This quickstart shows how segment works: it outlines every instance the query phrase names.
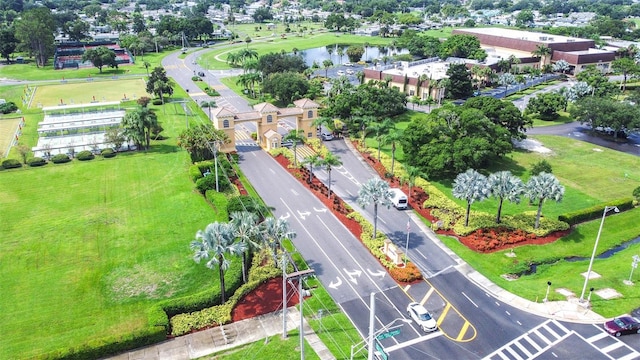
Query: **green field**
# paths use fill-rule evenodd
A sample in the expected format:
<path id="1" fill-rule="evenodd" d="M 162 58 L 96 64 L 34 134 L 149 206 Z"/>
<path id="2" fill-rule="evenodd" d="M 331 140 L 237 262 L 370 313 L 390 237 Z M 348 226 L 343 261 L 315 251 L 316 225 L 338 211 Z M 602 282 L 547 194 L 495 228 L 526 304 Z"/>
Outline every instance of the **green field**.
<path id="1" fill-rule="evenodd" d="M 76 82 L 64 84 L 40 86 L 36 86 L 35 93 L 31 102 L 31 107 L 51 106 L 55 106 L 61 103 L 68 105 L 73 104 L 89 104 L 95 101 L 104 102 L 120 101 L 124 98 L 133 99 L 148 95 L 145 89 L 146 84 L 144 80 L 140 78 L 139 79 L 121 80 L 108 80 L 84 82 Z"/>
<path id="2" fill-rule="evenodd" d="M 66 164 L 49 164 L 41 168 L 27 168 L 0 171 L 0 261 L 1 291 L 0 309 L 5 315 L 4 324 L 5 334 L 0 341 L 0 359 L 29 358 L 56 350 L 79 346 L 93 340 L 146 327 L 148 306 L 164 299 L 182 296 L 218 286 L 215 273 L 192 260 L 189 245 L 197 230 L 216 220 L 216 213 L 204 199 L 194 191 L 194 186 L 187 174 L 189 159 L 187 153 L 175 146 L 175 138 L 185 125 L 183 109 L 167 106 L 166 112 L 157 112 L 167 140 L 152 142 L 152 149 L 146 152 L 122 153 L 112 159 L 97 158 L 88 162 L 73 161 Z M 175 96 L 184 96 L 183 91 L 177 91 Z M 241 265 L 235 261 L 234 268 Z"/>

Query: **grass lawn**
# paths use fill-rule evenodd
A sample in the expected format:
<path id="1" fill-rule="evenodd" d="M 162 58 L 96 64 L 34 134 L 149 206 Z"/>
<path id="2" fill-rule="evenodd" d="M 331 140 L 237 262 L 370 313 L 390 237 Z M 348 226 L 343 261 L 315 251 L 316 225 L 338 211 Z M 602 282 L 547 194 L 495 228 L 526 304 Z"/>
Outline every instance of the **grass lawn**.
<path id="1" fill-rule="evenodd" d="M 470 250 L 452 237 L 440 237 L 446 245 L 459 255 L 474 268 L 501 287 L 531 301 L 541 301 L 545 294 L 547 281 L 552 281 L 552 290 L 565 287 L 579 297 L 584 283 L 584 277 L 580 274 L 586 271 L 600 223 L 600 219 L 579 225 L 570 235 L 551 244 L 543 245 L 530 245 L 515 248 L 516 258 L 505 257 L 505 251 L 488 254 L 481 254 Z M 592 269 L 603 277 L 590 280 L 589 285 L 597 290 L 605 288 L 614 288 L 624 296 L 618 299 L 606 300 L 594 294 L 591 299 L 594 311 L 606 317 L 611 317 L 630 312 L 639 306 L 637 300 L 640 295 L 640 287 L 623 285 L 623 280 L 629 279 L 631 258 L 640 252 L 640 244 L 635 244 L 607 259 L 596 259 Z M 640 208 L 622 213 L 609 215 L 605 220 L 598 248 L 598 254 L 619 244 L 623 241 L 638 236 L 638 229 L 632 226 L 640 215 Z M 538 265 L 536 274 L 521 277 L 513 281 L 507 281 L 500 275 L 524 271 L 530 263 L 542 263 L 555 262 L 551 264 Z M 549 297 L 550 301 L 567 300 L 561 294 L 552 291 Z M 581 261 L 570 262 L 562 259 L 571 256 L 579 256 L 587 259 Z M 634 273 L 633 280 L 640 283 L 640 274 Z"/>
<path id="2" fill-rule="evenodd" d="M 112 159 L 97 158 L 87 162 L 72 161 L 66 164 L 49 164 L 43 167 L 0 171 L 0 264 L 0 276 L 4 279 L 0 287 L 0 309 L 5 315 L 4 322 L 5 334 L 0 341 L 0 358 L 30 358 L 62 348 L 77 347 L 94 339 L 130 331 L 146 326 L 146 308 L 160 300 L 192 294 L 218 285 L 216 273 L 193 261 L 189 245 L 197 231 L 216 219 L 216 213 L 194 190 L 194 186 L 187 174 L 189 163 L 188 154 L 175 145 L 176 136 L 184 128 L 185 122 L 181 107 L 167 105 L 166 111 L 158 109 L 157 114 L 167 140 L 152 142 L 152 149 L 146 152 L 122 153 Z M 25 127 L 34 132 L 35 121 Z M 183 91 L 176 91 L 175 96 L 184 96 Z M 237 260 L 231 265 L 239 267 Z"/>
<path id="3" fill-rule="evenodd" d="M 145 61 L 150 64 L 149 71 L 161 64 L 161 59 L 169 53 L 172 49 L 168 49 L 163 52 L 146 54 L 142 57 L 136 57 L 136 64 L 124 65 L 120 65 L 117 69 L 104 67 L 102 73 L 95 67 L 75 69 L 53 70 L 53 59 L 50 59 L 47 66 L 38 68 L 32 60 L 24 64 L 0 65 L 0 78 L 37 81 L 38 80 L 44 80 L 80 79 L 90 77 L 97 78 L 101 77 L 110 78 L 113 76 L 130 75 L 147 75 L 147 70 L 144 65 Z"/>
<path id="4" fill-rule="evenodd" d="M 138 79 L 120 80 L 110 80 L 72 83 L 53 85 L 37 86 L 31 105 L 32 107 L 45 106 L 56 106 L 62 101 L 65 105 L 76 104 L 89 104 L 93 101 L 106 102 L 121 101 L 125 96 L 130 99 L 137 98 L 144 96 L 151 96 L 147 94 L 145 89 L 146 85 L 143 79 L 139 78 Z"/>
<path id="5" fill-rule="evenodd" d="M 198 359 L 218 359 L 223 358 L 226 360 L 265 359 L 272 359 L 293 360 L 300 359 L 300 342 L 299 331 L 295 330 L 288 333 L 288 337 L 284 339 L 279 335 L 272 336 L 264 340 L 260 340 L 250 344 L 245 345 L 222 352 L 202 357 Z M 313 360 L 320 359 L 305 340 L 305 359 L 309 359 Z"/>

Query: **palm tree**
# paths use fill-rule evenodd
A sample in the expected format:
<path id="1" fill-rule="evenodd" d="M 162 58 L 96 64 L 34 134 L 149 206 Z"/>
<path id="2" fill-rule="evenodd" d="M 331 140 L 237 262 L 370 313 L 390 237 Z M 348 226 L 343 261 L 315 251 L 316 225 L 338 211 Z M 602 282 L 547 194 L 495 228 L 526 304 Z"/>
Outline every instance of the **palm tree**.
<path id="1" fill-rule="evenodd" d="M 373 202 L 374 208 L 374 227 L 372 237 L 374 239 L 376 238 L 377 230 L 377 221 L 378 205 L 382 205 L 388 208 L 391 206 L 392 202 L 391 203 L 392 194 L 389 189 L 389 184 L 379 178 L 375 177 L 370 179 L 365 183 L 362 186 L 359 191 L 357 200 L 358 204 L 365 207 Z"/>
<path id="2" fill-rule="evenodd" d="M 412 189 L 415 184 L 417 178 L 423 175 L 421 171 L 418 167 L 409 165 L 405 166 L 406 174 L 409 190 L 409 197 L 411 197 L 412 193 Z"/>
<path id="3" fill-rule="evenodd" d="M 304 142 L 305 139 L 303 130 L 293 130 L 288 133 L 288 134 L 284 136 L 283 140 L 288 140 L 292 141 L 292 145 L 294 154 L 294 168 L 298 169 L 297 162 L 297 146 L 298 142 Z"/>
<path id="4" fill-rule="evenodd" d="M 325 69 L 325 77 L 328 77 L 328 68 L 329 68 L 334 65 L 332 61 L 333 60 L 327 59 L 323 61 L 323 66 Z"/>
<path id="5" fill-rule="evenodd" d="M 509 73 L 504 73 L 499 76 L 498 81 L 499 84 L 505 86 L 505 98 L 507 95 L 507 93 L 509 85 L 514 83 L 515 81 L 515 77 L 513 74 Z"/>
<path id="6" fill-rule="evenodd" d="M 327 46 L 326 49 L 329 55 L 329 60 L 332 60 L 332 54 L 334 53 L 334 49 L 333 45 L 329 45 L 331 46 Z"/>
<path id="7" fill-rule="evenodd" d="M 542 172 L 539 174 L 531 177 L 525 187 L 525 191 L 532 202 L 538 199 L 538 208 L 534 228 L 538 229 L 541 213 L 542 205 L 546 199 L 552 199 L 559 203 L 562 199 L 564 194 L 564 188 L 555 176 L 549 173 Z"/>
<path id="8" fill-rule="evenodd" d="M 259 232 L 265 245 L 272 251 L 272 255 L 275 259 L 277 255 L 278 249 L 282 249 L 282 241 L 288 239 L 290 240 L 296 238 L 296 233 L 289 228 L 289 223 L 284 219 L 280 218 L 268 217 L 259 226 Z"/>
<path id="9" fill-rule="evenodd" d="M 362 136 L 362 138 L 361 143 L 364 148 L 365 145 L 365 141 L 368 127 L 375 121 L 374 117 L 369 115 L 365 115 L 360 117 Z"/>
<path id="10" fill-rule="evenodd" d="M 243 243 L 245 246 L 245 250 L 242 254 L 242 269 L 243 281 L 245 284 L 248 280 L 248 273 L 250 253 L 261 248 L 261 243 L 257 241 L 258 230 L 257 229 L 258 216 L 251 212 L 243 211 L 241 212 L 232 212 L 230 215 L 231 219 L 230 223 L 233 234 L 239 243 Z"/>
<path id="11" fill-rule="evenodd" d="M 341 159 L 337 156 L 330 152 L 324 157 L 324 158 L 321 163 L 322 167 L 323 165 L 328 174 L 328 198 L 332 197 L 331 196 L 331 174 L 332 168 L 338 166 L 342 165 L 342 163 Z"/>
<path id="12" fill-rule="evenodd" d="M 368 48 L 370 45 L 369 41 L 364 43 L 365 57 L 365 61 L 369 60 L 368 59 L 367 52 L 368 52 Z"/>
<path id="13" fill-rule="evenodd" d="M 458 174 L 455 179 L 453 184 L 452 193 L 454 197 L 464 200 L 467 202 L 465 222 L 464 226 L 468 226 L 471 204 L 476 201 L 481 201 L 485 199 L 489 196 L 490 192 L 489 184 L 486 177 L 475 170 L 470 169 L 465 172 Z"/>
<path id="14" fill-rule="evenodd" d="M 303 164 L 308 166 L 309 168 L 309 178 L 308 182 L 312 184 L 313 178 L 313 172 L 314 166 L 316 166 L 321 165 L 322 161 L 322 159 L 318 154 L 314 153 L 313 155 L 307 157 L 303 160 Z"/>
<path id="15" fill-rule="evenodd" d="M 519 71 L 517 66 L 513 66 L 513 65 L 517 65 L 521 63 L 521 60 L 514 55 L 510 55 L 508 58 L 509 63 L 511 64 L 510 68 L 512 73 L 518 73 Z"/>
<path id="16" fill-rule="evenodd" d="M 511 67 L 511 62 L 507 59 L 500 59 L 496 64 L 499 70 L 503 73 L 505 73 L 509 71 Z"/>
<path id="17" fill-rule="evenodd" d="M 381 146 L 383 141 L 383 137 L 390 129 L 394 127 L 393 121 L 389 118 L 385 118 L 382 122 L 374 122 L 370 127 L 375 133 L 375 138 L 377 142 L 377 149 L 378 153 L 377 156 L 379 162 L 380 160 Z"/>
<path id="18" fill-rule="evenodd" d="M 228 53 L 226 59 L 227 64 L 231 65 L 232 66 L 236 66 L 237 64 L 240 60 L 240 58 L 239 54 L 235 52 L 230 52 L 232 53 Z"/>
<path id="19" fill-rule="evenodd" d="M 488 181 L 491 193 L 491 195 L 499 200 L 499 201 L 496 219 L 496 223 L 500 223 L 501 212 L 504 199 L 517 204 L 520 202 L 520 195 L 524 193 L 524 185 L 521 179 L 511 174 L 511 171 L 501 171 L 499 172 L 493 173 L 488 177 Z"/>
<path id="20" fill-rule="evenodd" d="M 149 76 L 149 72 L 148 70 L 151 65 L 148 61 L 144 61 L 143 64 L 146 70 L 147 76 L 147 77 Z"/>
<path id="21" fill-rule="evenodd" d="M 236 242 L 230 224 L 215 222 L 208 225 L 204 231 L 200 230 L 196 233 L 196 240 L 192 241 L 191 245 L 191 249 L 195 251 L 193 259 L 198 263 L 203 259 L 208 259 L 205 265 L 211 269 L 218 267 L 221 292 L 221 299 L 222 303 L 226 302 L 226 291 L 225 287 L 224 272 L 230 267 L 230 261 L 225 255 L 240 255 L 245 249 L 245 244 Z"/>
<path id="22" fill-rule="evenodd" d="M 552 49 L 550 48 L 546 45 L 542 44 L 538 44 L 536 47 L 536 51 L 535 49 L 531 54 L 535 57 L 540 57 L 541 59 L 541 64 L 543 65 L 547 64 L 547 57 L 552 54 Z"/>
<path id="23" fill-rule="evenodd" d="M 358 71 L 356 74 L 356 78 L 359 80 L 359 84 L 363 84 L 364 83 L 365 75 L 363 71 Z"/>
<path id="24" fill-rule="evenodd" d="M 339 64 L 343 63 L 342 62 L 342 58 L 344 54 L 344 49 L 341 47 L 337 47 L 336 54 L 337 52 Z"/>
<path id="25" fill-rule="evenodd" d="M 397 143 L 401 140 L 403 135 L 403 131 L 394 127 L 384 136 L 383 141 L 384 144 L 391 144 L 391 153 L 392 157 L 391 168 L 391 174 L 394 175 L 395 155 L 397 147 Z"/>
<path id="26" fill-rule="evenodd" d="M 522 89 L 522 87 L 521 85 L 526 83 L 527 79 L 524 75 L 520 74 L 516 75 L 515 75 L 514 79 L 516 83 L 520 84 L 520 86 L 518 87 L 518 91 L 519 93 Z"/>
<path id="27" fill-rule="evenodd" d="M 423 83 L 428 79 L 428 76 L 426 74 L 422 74 L 418 77 L 416 87 L 416 96 L 422 99 L 424 91 L 422 89 L 421 91 Z"/>

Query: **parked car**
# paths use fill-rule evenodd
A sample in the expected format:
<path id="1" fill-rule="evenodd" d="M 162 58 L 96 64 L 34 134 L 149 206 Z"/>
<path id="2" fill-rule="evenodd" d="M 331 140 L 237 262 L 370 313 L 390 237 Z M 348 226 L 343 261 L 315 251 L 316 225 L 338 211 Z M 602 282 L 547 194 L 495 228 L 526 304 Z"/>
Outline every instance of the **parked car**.
<path id="1" fill-rule="evenodd" d="M 346 73 L 342 70 L 338 70 L 337 73 L 338 76 L 344 76 L 345 74 Z"/>
<path id="2" fill-rule="evenodd" d="M 330 133 L 324 132 L 320 134 L 322 135 L 321 136 L 322 140 L 327 141 L 333 140 L 333 135 Z"/>
<path id="3" fill-rule="evenodd" d="M 617 337 L 628 334 L 633 334 L 640 333 L 640 320 L 634 317 L 628 316 L 622 316 L 609 321 L 604 323 L 604 328 L 608 333 Z"/>
<path id="4" fill-rule="evenodd" d="M 347 62 L 343 64 L 346 65 L 344 66 L 350 67 L 354 66 L 353 63 L 349 62 Z"/>
<path id="5" fill-rule="evenodd" d="M 429 311 L 423 306 L 416 302 L 412 302 L 407 306 L 407 311 L 412 319 L 426 332 L 432 332 L 437 330 L 437 323 Z"/>
<path id="6" fill-rule="evenodd" d="M 199 73 L 198 71 L 198 76 L 203 77 L 205 77 L 205 73 L 201 71 Z"/>
<path id="7" fill-rule="evenodd" d="M 347 69 L 346 72 L 346 74 L 351 75 L 355 74 L 354 73 L 354 70 L 350 69 Z"/>

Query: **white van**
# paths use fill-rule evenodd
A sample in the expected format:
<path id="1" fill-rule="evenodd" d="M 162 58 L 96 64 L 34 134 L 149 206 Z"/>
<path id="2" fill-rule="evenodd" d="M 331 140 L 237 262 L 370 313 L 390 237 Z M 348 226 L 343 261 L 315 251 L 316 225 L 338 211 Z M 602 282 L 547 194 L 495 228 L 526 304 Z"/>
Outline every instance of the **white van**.
<path id="1" fill-rule="evenodd" d="M 408 205 L 408 199 L 407 197 L 401 189 L 397 188 L 390 188 L 389 191 L 391 192 L 392 196 L 391 201 L 392 199 L 393 206 L 398 209 L 407 209 Z"/>

